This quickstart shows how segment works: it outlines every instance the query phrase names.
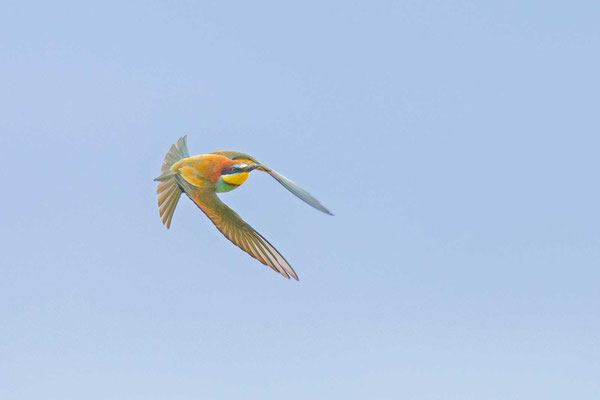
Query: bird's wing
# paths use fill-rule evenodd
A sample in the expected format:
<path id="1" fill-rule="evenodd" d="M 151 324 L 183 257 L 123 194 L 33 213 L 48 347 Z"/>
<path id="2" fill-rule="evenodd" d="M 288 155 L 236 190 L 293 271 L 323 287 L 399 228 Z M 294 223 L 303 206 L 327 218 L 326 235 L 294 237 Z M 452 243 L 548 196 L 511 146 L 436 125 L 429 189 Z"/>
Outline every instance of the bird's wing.
<path id="1" fill-rule="evenodd" d="M 263 264 L 268 266 L 288 279 L 292 277 L 298 281 L 298 276 L 284 257 L 261 235 L 256 231 L 235 212 L 219 199 L 213 188 L 198 188 L 187 184 L 185 188 L 187 194 L 196 204 L 211 220 L 227 239 Z"/>
<path id="2" fill-rule="evenodd" d="M 243 160 L 249 164 L 251 163 L 255 163 L 259 165 L 258 169 L 268 173 L 270 175 L 289 191 L 309 205 L 329 215 L 334 215 L 314 197 L 307 191 L 294 182 L 258 161 L 254 157 L 244 153 L 233 151 L 218 151 L 213 154 L 218 154 L 234 160 Z"/>
<path id="3" fill-rule="evenodd" d="M 309 192 L 302 188 L 294 182 L 285 177 L 274 170 L 270 169 L 265 171 L 275 179 L 288 190 L 306 203 L 320 211 L 321 211 L 329 215 L 333 215 L 330 211 L 319 202 L 316 198 L 312 196 Z"/>

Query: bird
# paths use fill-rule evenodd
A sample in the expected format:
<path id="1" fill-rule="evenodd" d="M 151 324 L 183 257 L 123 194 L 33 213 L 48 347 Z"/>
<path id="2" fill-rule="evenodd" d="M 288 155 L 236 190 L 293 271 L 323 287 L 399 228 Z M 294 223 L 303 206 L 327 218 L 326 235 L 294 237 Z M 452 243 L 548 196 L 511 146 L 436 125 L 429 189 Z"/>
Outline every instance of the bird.
<path id="1" fill-rule="evenodd" d="M 157 190 L 159 213 L 163 224 L 169 229 L 174 212 L 182 193 L 186 194 L 212 222 L 221 233 L 232 243 L 263 264 L 271 268 L 287 279 L 294 278 L 297 282 L 299 277 L 289 263 L 273 245 L 240 217 L 237 213 L 220 200 L 217 194 L 231 191 L 239 187 L 248 179 L 250 172 L 255 170 L 266 172 L 292 193 L 311 206 L 327 215 L 334 215 L 308 192 L 289 179 L 258 161 L 252 156 L 238 151 L 221 151 L 193 156 L 188 155 L 187 135 L 182 137 L 172 146 L 165 156 L 161 169 L 161 174 L 153 180 L 158 182 Z"/>

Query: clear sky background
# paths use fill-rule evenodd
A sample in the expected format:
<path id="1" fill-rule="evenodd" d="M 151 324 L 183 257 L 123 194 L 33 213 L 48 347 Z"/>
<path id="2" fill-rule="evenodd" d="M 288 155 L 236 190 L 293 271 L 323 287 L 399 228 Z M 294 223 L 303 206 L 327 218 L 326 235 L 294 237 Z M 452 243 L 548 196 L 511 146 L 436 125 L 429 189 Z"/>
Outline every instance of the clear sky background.
<path id="1" fill-rule="evenodd" d="M 499 2 L 445 1 L 234 2 L 214 1 L 48 2 L 4 1 L 0 6 L 0 146 L 3 158 L 0 224 L 0 399 L 17 399 L 596 399 L 600 398 L 600 160 L 600 7 L 598 1 L 518 1 Z M 285 280 L 229 243 L 188 199 L 183 197 L 168 231 L 158 217 L 155 178 L 169 146 L 186 133 L 192 155 L 227 149 L 247 152 L 304 186 L 336 214 L 331 218 L 307 206 L 266 175 L 254 172 L 244 187 L 220 197 L 285 254 L 300 276 L 300 282 Z"/>

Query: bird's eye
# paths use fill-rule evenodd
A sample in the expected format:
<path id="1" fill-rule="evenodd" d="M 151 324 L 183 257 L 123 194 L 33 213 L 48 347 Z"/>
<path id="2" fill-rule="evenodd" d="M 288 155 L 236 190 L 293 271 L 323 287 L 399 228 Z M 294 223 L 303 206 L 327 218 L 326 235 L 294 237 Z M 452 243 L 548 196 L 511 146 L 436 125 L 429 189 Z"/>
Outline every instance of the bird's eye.
<path id="1" fill-rule="evenodd" d="M 222 173 L 224 175 L 229 175 L 238 173 L 242 171 L 242 169 L 238 167 L 233 166 L 223 170 Z"/>

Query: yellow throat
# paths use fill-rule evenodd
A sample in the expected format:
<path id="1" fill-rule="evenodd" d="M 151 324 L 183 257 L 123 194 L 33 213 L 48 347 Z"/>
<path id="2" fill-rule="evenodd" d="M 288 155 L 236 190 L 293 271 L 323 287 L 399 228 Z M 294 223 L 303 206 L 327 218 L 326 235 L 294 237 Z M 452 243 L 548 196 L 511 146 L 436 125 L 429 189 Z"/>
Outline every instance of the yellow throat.
<path id="1" fill-rule="evenodd" d="M 238 186 L 244 183 L 247 179 L 249 175 L 249 172 L 240 172 L 240 173 L 228 175 L 223 175 L 222 178 L 226 183 L 233 185 L 238 185 Z"/>

